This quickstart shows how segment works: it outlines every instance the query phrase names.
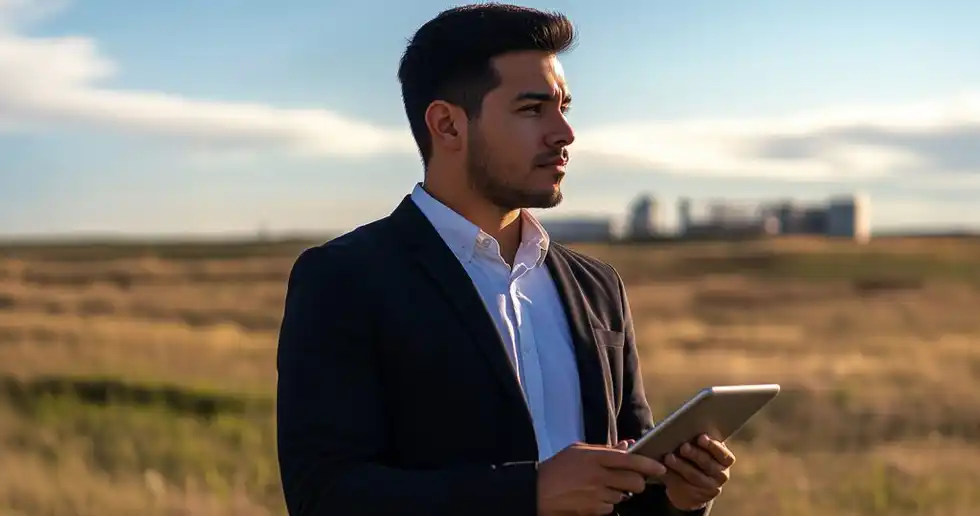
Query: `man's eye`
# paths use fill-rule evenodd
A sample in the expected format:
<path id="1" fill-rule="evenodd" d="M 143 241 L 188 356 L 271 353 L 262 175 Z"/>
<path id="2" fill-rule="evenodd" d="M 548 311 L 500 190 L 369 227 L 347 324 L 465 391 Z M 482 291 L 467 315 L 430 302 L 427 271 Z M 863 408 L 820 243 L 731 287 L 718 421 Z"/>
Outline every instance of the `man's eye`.
<path id="1" fill-rule="evenodd" d="M 541 111 L 541 105 L 539 104 L 534 104 L 536 105 L 531 105 L 525 106 L 520 109 L 521 112 L 525 112 L 540 113 Z"/>

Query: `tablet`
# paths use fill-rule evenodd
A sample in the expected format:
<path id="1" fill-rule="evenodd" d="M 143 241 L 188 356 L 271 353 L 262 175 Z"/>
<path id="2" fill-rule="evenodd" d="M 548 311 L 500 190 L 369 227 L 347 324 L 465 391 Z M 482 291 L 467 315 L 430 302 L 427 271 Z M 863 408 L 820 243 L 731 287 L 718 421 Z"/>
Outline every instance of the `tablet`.
<path id="1" fill-rule="evenodd" d="M 676 451 L 682 444 L 693 441 L 703 433 L 716 440 L 724 442 L 736 433 L 759 411 L 778 395 L 781 387 L 777 384 L 713 386 L 702 390 L 636 441 L 626 452 L 638 454 L 660 461 L 668 454 Z"/>

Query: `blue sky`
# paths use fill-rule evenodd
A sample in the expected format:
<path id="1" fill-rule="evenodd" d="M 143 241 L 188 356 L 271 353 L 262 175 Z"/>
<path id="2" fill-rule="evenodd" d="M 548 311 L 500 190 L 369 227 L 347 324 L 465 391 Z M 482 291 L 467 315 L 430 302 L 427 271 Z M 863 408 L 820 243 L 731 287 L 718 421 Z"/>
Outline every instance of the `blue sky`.
<path id="1" fill-rule="evenodd" d="M 422 174 L 407 128 L 394 73 L 405 42 L 419 25 L 451 3 L 426 0 L 293 1 L 172 0 L 148 3 L 129 0 L 0 0 L 0 236 L 88 232 L 163 234 L 272 231 L 336 231 L 386 215 Z M 873 228 L 912 226 L 979 226 L 980 142 L 980 4 L 972 1 L 867 1 L 848 3 L 761 0 L 557 1 L 525 4 L 567 12 L 579 28 L 579 46 L 562 60 L 576 101 L 571 120 L 577 131 L 563 205 L 547 215 L 599 213 L 621 216 L 636 192 L 649 192 L 661 199 L 669 223 L 677 196 L 753 199 L 790 196 L 805 200 L 858 191 L 871 196 Z"/>

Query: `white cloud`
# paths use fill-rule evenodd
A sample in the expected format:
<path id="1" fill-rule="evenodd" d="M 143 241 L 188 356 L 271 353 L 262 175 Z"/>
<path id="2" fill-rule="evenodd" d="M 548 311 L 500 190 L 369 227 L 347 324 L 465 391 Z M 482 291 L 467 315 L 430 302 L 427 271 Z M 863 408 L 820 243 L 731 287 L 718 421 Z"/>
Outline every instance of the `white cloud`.
<path id="1" fill-rule="evenodd" d="M 406 127 L 383 127 L 343 117 L 323 109 L 282 109 L 266 105 L 194 99 L 161 92 L 119 90 L 104 85 L 118 72 L 117 64 L 101 53 L 93 39 L 85 37 L 32 37 L 24 33 L 24 24 L 35 21 L 63 6 L 63 1 L 0 0 L 0 130 L 84 129 L 121 132 L 180 142 L 199 162 L 234 164 L 264 152 L 283 151 L 312 156 L 366 156 L 386 153 L 413 154 L 416 150 Z M 617 160 L 645 169 L 675 174 L 767 178 L 796 181 L 926 177 L 962 182 L 964 177 L 980 177 L 980 146 L 974 144 L 980 137 L 980 94 L 905 105 L 872 107 L 855 106 L 772 119 L 744 120 L 680 120 L 579 128 L 577 142 L 572 146 L 573 161 L 613 166 Z"/>
<path id="2" fill-rule="evenodd" d="M 117 73 L 116 64 L 100 53 L 93 39 L 77 36 L 50 38 L 28 37 L 15 30 L 23 23 L 49 13 L 57 4 L 25 0 L 0 0 L 0 126 L 10 130 L 34 130 L 47 127 L 94 128 L 177 139 L 198 149 L 255 148 L 285 149 L 303 154 L 350 156 L 395 152 L 415 152 L 407 130 L 381 128 L 319 109 L 281 109 L 265 105 L 192 99 L 160 92 L 124 91 L 101 86 L 101 82 Z"/>
<path id="3" fill-rule="evenodd" d="M 980 174 L 980 146 L 964 144 L 980 134 L 980 95 L 966 94 L 958 97 L 898 106 L 858 106 L 826 110 L 774 119 L 746 120 L 695 120 L 607 126 L 580 131 L 576 151 L 648 165 L 665 172 L 731 176 L 749 176 L 809 180 L 882 178 L 902 174 L 959 175 Z"/>

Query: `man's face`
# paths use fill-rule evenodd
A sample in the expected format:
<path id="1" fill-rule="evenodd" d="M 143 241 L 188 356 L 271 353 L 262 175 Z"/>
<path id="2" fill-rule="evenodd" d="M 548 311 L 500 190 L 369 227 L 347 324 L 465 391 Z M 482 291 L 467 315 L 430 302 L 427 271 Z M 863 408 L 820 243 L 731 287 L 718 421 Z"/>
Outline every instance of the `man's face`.
<path id="1" fill-rule="evenodd" d="M 480 116 L 470 124 L 467 140 L 467 164 L 468 178 L 474 189 L 494 204 L 506 210 L 525 208 L 551 208 L 563 200 L 560 188 L 568 158 L 567 148 L 575 138 L 566 116 L 570 100 L 562 68 L 556 56 L 542 52 L 520 52 L 499 57 L 493 61 L 502 83 L 485 96 Z"/>

